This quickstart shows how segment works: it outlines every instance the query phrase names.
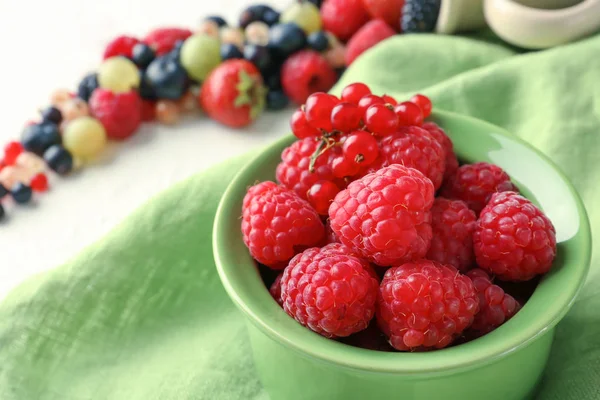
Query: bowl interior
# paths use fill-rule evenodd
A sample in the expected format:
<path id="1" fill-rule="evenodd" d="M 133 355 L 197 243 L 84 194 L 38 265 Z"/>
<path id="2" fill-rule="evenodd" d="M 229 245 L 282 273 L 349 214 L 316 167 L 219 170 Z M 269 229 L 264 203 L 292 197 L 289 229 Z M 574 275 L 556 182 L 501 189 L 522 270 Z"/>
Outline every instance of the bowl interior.
<path id="1" fill-rule="evenodd" d="M 568 310 L 585 279 L 589 265 L 591 250 L 589 224 L 582 202 L 573 187 L 553 163 L 543 155 L 519 139 L 495 126 L 472 118 L 444 112 L 435 112 L 431 119 L 444 128 L 453 141 L 457 155 L 464 162 L 487 161 L 498 165 L 506 170 L 523 194 L 545 211 L 557 229 L 558 255 L 551 272 L 543 277 L 529 300 L 520 312 L 508 322 L 490 334 L 468 343 L 428 353 L 409 353 L 379 352 L 346 345 L 320 336 L 303 327 L 287 315 L 273 300 L 263 284 L 255 263 L 249 254 L 242 240 L 240 225 L 241 206 L 246 189 L 257 181 L 274 180 L 274 172 L 282 150 L 295 139 L 290 135 L 274 143 L 255 158 L 238 174 L 224 194 L 216 216 L 213 241 L 216 264 L 225 289 L 240 309 L 267 334 L 291 348 L 317 358 L 350 367 L 366 370 L 410 373 L 442 373 L 459 368 L 469 368 L 489 362 L 531 341 L 558 322 Z"/>

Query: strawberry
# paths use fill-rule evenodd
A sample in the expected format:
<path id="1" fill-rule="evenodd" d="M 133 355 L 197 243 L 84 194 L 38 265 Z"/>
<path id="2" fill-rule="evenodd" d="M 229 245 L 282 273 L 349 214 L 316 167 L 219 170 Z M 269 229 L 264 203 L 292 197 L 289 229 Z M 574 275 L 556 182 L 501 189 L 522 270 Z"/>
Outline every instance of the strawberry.
<path id="1" fill-rule="evenodd" d="M 362 0 L 363 5 L 372 18 L 377 18 L 382 19 L 391 27 L 400 32 L 400 21 L 404 0 Z"/>
<path id="2" fill-rule="evenodd" d="M 144 43 L 153 48 L 157 56 L 159 56 L 170 52 L 178 41 L 183 41 L 192 35 L 192 31 L 184 28 L 157 28 L 148 33 L 143 40 Z"/>
<path id="3" fill-rule="evenodd" d="M 233 127 L 243 127 L 249 125 L 263 111 L 265 104 L 266 90 L 259 70 L 249 61 L 238 59 L 233 59 L 224 62 L 212 71 L 203 83 L 199 99 L 202 109 L 212 118 L 225 125 Z"/>

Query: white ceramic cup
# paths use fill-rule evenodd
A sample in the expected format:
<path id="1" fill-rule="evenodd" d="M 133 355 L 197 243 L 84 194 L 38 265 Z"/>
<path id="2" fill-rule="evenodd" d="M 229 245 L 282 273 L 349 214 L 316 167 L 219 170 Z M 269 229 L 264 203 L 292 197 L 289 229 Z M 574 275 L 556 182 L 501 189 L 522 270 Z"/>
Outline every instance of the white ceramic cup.
<path id="1" fill-rule="evenodd" d="M 539 49 L 551 47 L 571 42 L 600 30 L 600 0 L 484 0 L 484 13 L 486 21 L 492 30 L 505 41 L 524 48 Z"/>
<path id="2" fill-rule="evenodd" d="M 435 32 L 446 34 L 451 34 L 481 28 L 487 24 L 502 39 L 517 46 L 532 49 L 540 49 L 555 46 L 576 40 L 600 30 L 600 0 L 442 0 Z"/>

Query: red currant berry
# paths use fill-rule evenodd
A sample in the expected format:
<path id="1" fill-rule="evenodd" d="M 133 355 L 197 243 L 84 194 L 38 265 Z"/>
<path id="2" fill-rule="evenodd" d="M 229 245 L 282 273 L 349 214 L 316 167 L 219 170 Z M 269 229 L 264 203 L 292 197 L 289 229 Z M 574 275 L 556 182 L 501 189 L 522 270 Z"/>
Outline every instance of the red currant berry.
<path id="1" fill-rule="evenodd" d="M 343 156 L 339 156 L 334 159 L 331 166 L 333 175 L 337 178 L 343 178 L 353 176 L 359 172 L 360 168 L 359 164 L 355 163 L 354 161 Z"/>
<path id="2" fill-rule="evenodd" d="M 397 103 L 397 101 L 392 97 L 388 95 L 383 95 L 382 98 L 385 102 L 387 104 L 391 104 L 389 105 L 395 106 Z"/>
<path id="3" fill-rule="evenodd" d="M 0 171 L 1 171 L 7 166 L 4 161 L 5 160 L 0 160 Z"/>
<path id="4" fill-rule="evenodd" d="M 398 117 L 391 106 L 383 104 L 374 104 L 368 108 L 365 114 L 365 123 L 368 130 L 377 135 L 384 136 L 394 133 L 398 127 Z"/>
<path id="5" fill-rule="evenodd" d="M 361 124 L 362 115 L 358 106 L 354 104 L 342 102 L 336 105 L 333 109 L 331 115 L 331 121 L 333 129 L 346 133 L 347 133 L 360 128 Z"/>
<path id="6" fill-rule="evenodd" d="M 38 173 L 33 177 L 32 178 L 29 185 L 33 191 L 40 192 L 44 192 L 48 190 L 48 181 L 46 175 L 42 173 Z"/>
<path id="7" fill-rule="evenodd" d="M 358 105 L 361 110 L 361 113 L 364 117 L 364 115 L 369 107 L 375 104 L 385 104 L 385 101 L 380 97 L 375 95 L 369 94 L 360 99 Z"/>
<path id="8" fill-rule="evenodd" d="M 336 99 L 327 93 L 319 92 L 309 96 L 305 104 L 305 110 L 306 118 L 310 125 L 318 129 L 328 132 L 332 130 L 331 119 L 331 112 L 337 103 Z"/>
<path id="9" fill-rule="evenodd" d="M 327 215 L 329 207 L 334 198 L 340 190 L 336 184 L 330 181 L 325 180 L 321 180 L 312 185 L 307 194 L 307 199 L 314 209 L 321 215 Z"/>
<path id="10" fill-rule="evenodd" d="M 378 155 L 379 151 L 377 140 L 370 133 L 363 131 L 357 131 L 348 136 L 342 147 L 343 154 L 346 159 L 354 161 L 357 165 L 368 165 L 374 162 Z"/>
<path id="11" fill-rule="evenodd" d="M 411 102 L 415 104 L 421 109 L 423 116 L 423 118 L 427 118 L 431 113 L 432 108 L 432 104 L 431 100 L 427 97 L 421 94 L 417 94 L 411 98 L 410 101 Z"/>
<path id="12" fill-rule="evenodd" d="M 4 150 L 4 163 L 7 165 L 14 165 L 18 156 L 23 152 L 23 146 L 19 142 L 15 141 L 11 141 L 5 145 Z"/>
<path id="13" fill-rule="evenodd" d="M 306 119 L 305 112 L 299 109 L 294 112 L 291 118 L 290 123 L 293 134 L 299 139 L 303 139 L 307 137 L 315 136 L 319 136 L 320 132 L 315 128 L 310 125 Z"/>
<path id="14" fill-rule="evenodd" d="M 341 101 L 347 102 L 358 105 L 359 101 L 365 96 L 372 93 L 368 86 L 362 83 L 354 83 L 345 87 L 342 92 L 341 97 Z"/>
<path id="15" fill-rule="evenodd" d="M 423 114 L 420 108 L 415 104 L 411 102 L 402 102 L 394 107 L 394 111 L 398 117 L 398 125 L 401 126 L 414 126 L 412 125 L 421 126 L 423 123 Z"/>

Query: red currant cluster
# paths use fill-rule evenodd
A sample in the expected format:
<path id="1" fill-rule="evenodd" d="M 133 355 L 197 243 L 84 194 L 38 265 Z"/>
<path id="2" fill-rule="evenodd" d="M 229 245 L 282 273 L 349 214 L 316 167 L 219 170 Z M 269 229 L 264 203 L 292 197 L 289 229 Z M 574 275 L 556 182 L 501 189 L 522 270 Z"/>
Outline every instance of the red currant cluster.
<path id="1" fill-rule="evenodd" d="M 321 179 L 313 183 L 306 193 L 306 198 L 320 215 L 326 215 L 330 202 L 345 184 L 367 172 L 367 168 L 377 160 L 380 151 L 378 139 L 392 134 L 402 127 L 423 126 L 423 120 L 431 114 L 432 104 L 429 98 L 421 94 L 417 94 L 408 101 L 398 103 L 392 96 L 386 95 L 380 96 L 373 94 L 368 86 L 362 83 L 353 83 L 344 88 L 339 99 L 334 95 L 320 92 L 312 94 L 300 108 L 291 117 L 291 128 L 297 139 L 318 138 L 319 142 L 311 158 L 308 171 L 313 173 L 317 166 L 317 159 L 327 153 L 333 151 L 334 157 L 329 156 L 332 180 Z"/>

